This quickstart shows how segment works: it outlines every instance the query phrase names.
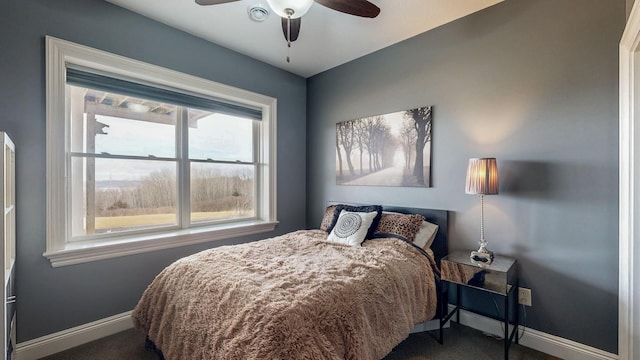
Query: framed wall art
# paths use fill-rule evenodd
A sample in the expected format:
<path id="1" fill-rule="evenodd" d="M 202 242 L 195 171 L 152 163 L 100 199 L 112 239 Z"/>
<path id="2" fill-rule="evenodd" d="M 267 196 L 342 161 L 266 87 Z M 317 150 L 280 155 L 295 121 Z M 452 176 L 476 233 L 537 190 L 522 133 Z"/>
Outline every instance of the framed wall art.
<path id="1" fill-rule="evenodd" d="M 341 122 L 336 124 L 336 183 L 340 185 L 358 185 L 381 186 L 410 187 L 431 187 L 432 105 L 413 109 Z"/>

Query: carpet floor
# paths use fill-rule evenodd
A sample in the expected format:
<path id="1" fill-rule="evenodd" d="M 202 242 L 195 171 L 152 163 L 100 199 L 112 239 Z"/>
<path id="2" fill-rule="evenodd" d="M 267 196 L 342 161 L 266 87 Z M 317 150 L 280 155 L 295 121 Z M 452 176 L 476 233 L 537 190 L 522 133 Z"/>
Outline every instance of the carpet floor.
<path id="1" fill-rule="evenodd" d="M 452 322 L 451 327 L 445 330 L 445 343 L 441 345 L 427 333 L 419 333 L 413 334 L 395 348 L 396 349 L 382 360 L 495 360 L 503 358 L 503 342 L 473 329 Z M 145 349 L 145 336 L 133 328 L 65 351 L 43 358 L 47 360 L 124 360 L 157 360 L 157 356 L 151 351 Z M 557 360 L 559 359 L 517 344 L 512 344 L 509 354 L 509 360 Z"/>

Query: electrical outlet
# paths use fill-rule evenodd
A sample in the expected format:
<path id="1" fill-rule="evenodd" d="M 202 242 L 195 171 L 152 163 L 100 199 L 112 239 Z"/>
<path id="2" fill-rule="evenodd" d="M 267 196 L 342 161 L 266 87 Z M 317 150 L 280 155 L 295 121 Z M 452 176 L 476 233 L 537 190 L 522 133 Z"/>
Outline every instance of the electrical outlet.
<path id="1" fill-rule="evenodd" d="M 519 288 L 518 291 L 518 303 L 522 305 L 528 306 L 532 306 L 531 295 L 531 289 L 525 288 Z"/>

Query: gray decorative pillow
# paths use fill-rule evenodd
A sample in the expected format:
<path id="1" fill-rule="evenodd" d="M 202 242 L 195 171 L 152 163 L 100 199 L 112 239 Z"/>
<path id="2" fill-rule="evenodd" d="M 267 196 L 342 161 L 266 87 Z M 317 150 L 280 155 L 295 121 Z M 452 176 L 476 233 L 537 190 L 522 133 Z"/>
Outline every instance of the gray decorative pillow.
<path id="1" fill-rule="evenodd" d="M 361 244 L 365 239 L 374 220 L 379 214 L 378 212 L 353 212 L 342 210 L 340 213 L 336 223 L 328 236 L 327 240 L 333 242 L 354 246 L 361 246 Z"/>
<path id="2" fill-rule="evenodd" d="M 423 221 L 418 232 L 417 233 L 413 242 L 417 246 L 425 250 L 429 248 L 433 242 L 436 236 L 439 226 L 426 221 Z"/>

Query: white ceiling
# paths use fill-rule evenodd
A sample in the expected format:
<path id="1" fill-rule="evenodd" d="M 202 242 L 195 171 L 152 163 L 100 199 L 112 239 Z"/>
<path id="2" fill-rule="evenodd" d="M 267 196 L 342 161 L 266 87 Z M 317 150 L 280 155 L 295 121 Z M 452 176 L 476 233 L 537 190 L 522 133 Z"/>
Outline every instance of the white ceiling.
<path id="1" fill-rule="evenodd" d="M 219 5 L 203 6 L 197 5 L 194 0 L 106 0 L 112 3 L 225 47 L 304 77 L 311 76 L 452 21 L 495 4 L 504 0 L 369 0 L 381 8 L 381 14 L 375 19 L 362 18 L 341 13 L 315 3 L 306 15 L 302 17 L 299 39 L 293 43 L 289 53 L 291 63 L 286 63 L 287 45 L 283 35 L 279 17 L 272 12 L 268 19 L 260 24 L 248 18 L 248 7 L 261 3 L 267 6 L 265 0 L 243 0 Z"/>

